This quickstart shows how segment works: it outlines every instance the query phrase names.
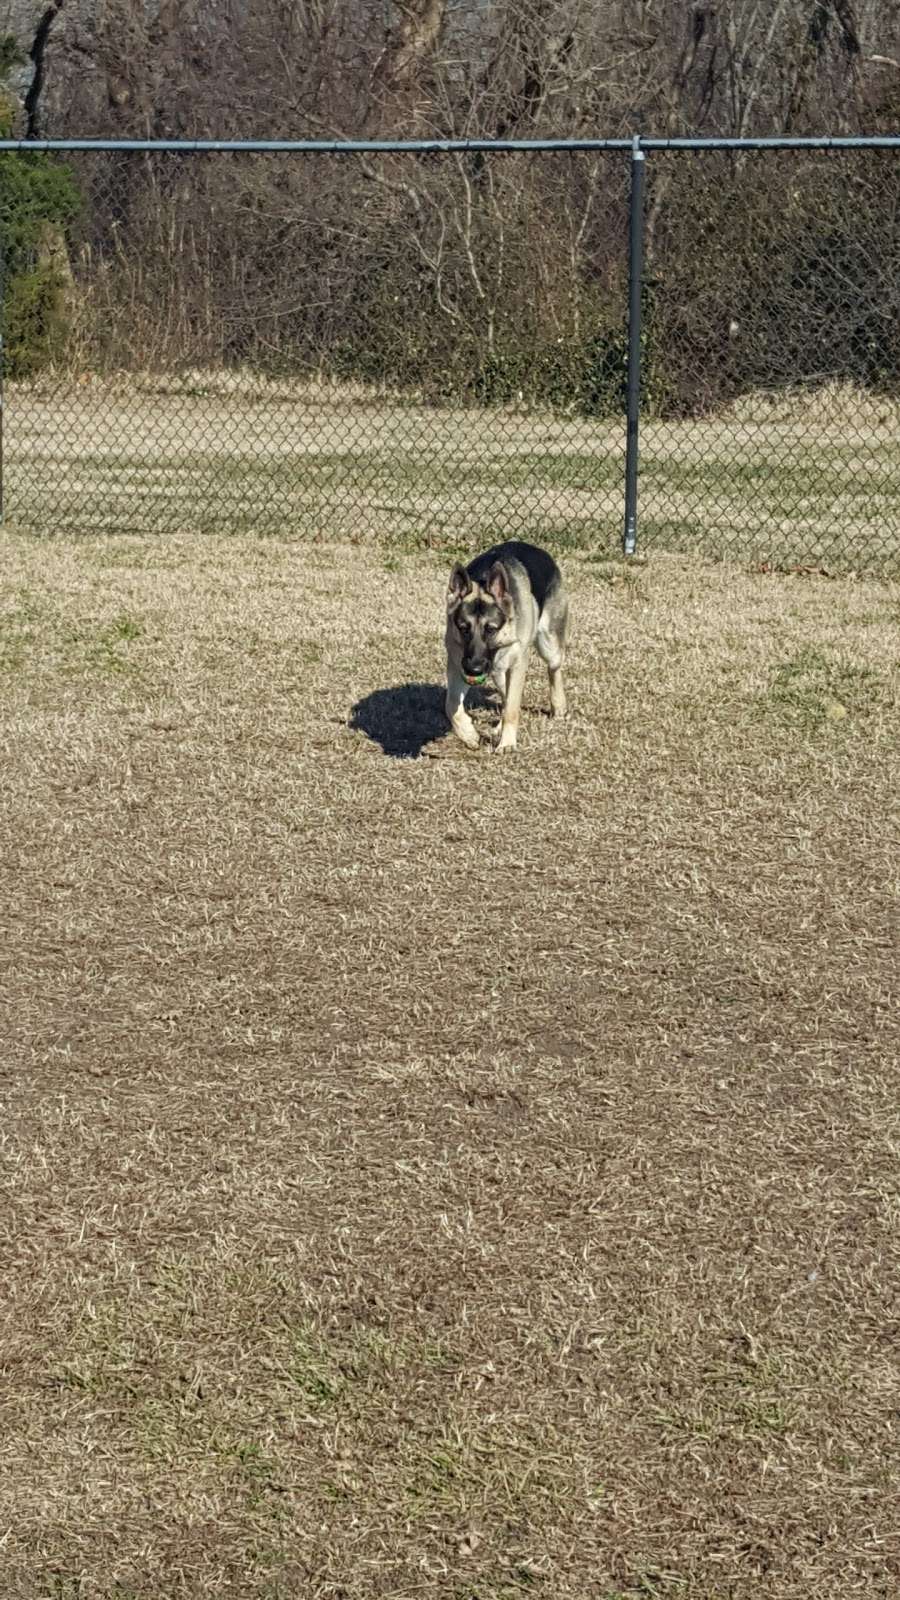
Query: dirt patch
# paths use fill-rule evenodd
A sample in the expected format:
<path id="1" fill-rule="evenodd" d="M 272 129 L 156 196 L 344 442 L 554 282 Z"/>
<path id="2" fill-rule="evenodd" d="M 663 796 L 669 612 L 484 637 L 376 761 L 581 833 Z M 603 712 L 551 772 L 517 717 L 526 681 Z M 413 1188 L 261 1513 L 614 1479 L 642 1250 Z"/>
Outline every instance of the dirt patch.
<path id="1" fill-rule="evenodd" d="M 554 726 L 535 664 L 517 757 L 471 755 L 445 736 L 440 718 L 442 562 L 423 555 L 187 534 L 174 538 L 5 539 L 0 642 L 0 923 L 4 936 L 0 1242 L 3 1591 L 11 1597 L 402 1596 L 808 1600 L 897 1593 L 896 1339 L 900 1327 L 897 1164 L 897 585 L 755 575 L 661 555 L 639 569 L 565 556 L 575 613 L 568 723 Z"/>

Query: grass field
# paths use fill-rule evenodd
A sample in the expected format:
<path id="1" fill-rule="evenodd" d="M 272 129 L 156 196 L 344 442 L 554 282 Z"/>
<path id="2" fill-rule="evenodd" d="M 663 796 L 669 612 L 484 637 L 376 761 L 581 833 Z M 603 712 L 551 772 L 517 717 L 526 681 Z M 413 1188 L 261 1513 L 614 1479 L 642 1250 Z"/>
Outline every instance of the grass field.
<path id="1" fill-rule="evenodd" d="M 391 545 L 354 548 L 186 531 L 171 537 L 3 537 L 0 857 L 3 949 L 0 1151 L 0 1536 L 3 1600 L 186 1600 L 201 1596 L 589 1600 L 892 1600 L 900 1588 L 897 1431 L 900 1246 L 898 951 L 898 584 L 756 574 L 667 554 L 638 567 L 567 553 L 575 619 L 566 725 L 545 718 L 546 684 L 532 669 L 518 755 L 471 754 L 447 739 L 439 708 L 444 557 Z"/>
<path id="2" fill-rule="evenodd" d="M 308 538 L 446 549 L 487 544 L 499 534 L 554 538 L 560 548 L 610 553 L 620 543 L 623 522 L 624 422 L 490 410 L 431 409 L 349 386 L 280 385 L 200 373 L 165 382 L 157 379 L 9 386 L 6 403 L 4 485 L 7 516 L 34 531 L 176 533 L 187 526 L 207 532 L 293 533 Z M 780 400 L 751 396 L 725 416 L 704 421 L 643 422 L 641 451 L 640 536 L 642 548 L 693 551 L 784 565 L 824 565 L 830 570 L 900 571 L 900 406 L 841 386 Z"/>

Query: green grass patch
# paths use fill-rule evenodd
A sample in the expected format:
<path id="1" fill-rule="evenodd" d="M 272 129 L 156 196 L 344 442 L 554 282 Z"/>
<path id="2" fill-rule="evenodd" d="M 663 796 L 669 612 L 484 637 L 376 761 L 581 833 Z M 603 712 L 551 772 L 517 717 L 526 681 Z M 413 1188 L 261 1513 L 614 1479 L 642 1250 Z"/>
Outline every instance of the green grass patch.
<path id="1" fill-rule="evenodd" d="M 143 634 L 143 627 L 137 620 L 125 614 L 99 625 L 88 621 L 68 627 L 63 623 L 62 634 L 63 647 L 68 649 L 73 666 L 83 666 L 104 673 L 130 673 L 136 670 L 137 662 L 130 648 Z"/>
<path id="2" fill-rule="evenodd" d="M 802 731 L 815 732 L 830 724 L 835 726 L 866 715 L 872 711 L 881 694 L 882 686 L 878 674 L 872 669 L 829 658 L 824 652 L 808 646 L 775 668 L 767 698 L 785 720 Z"/>
<path id="3" fill-rule="evenodd" d="M 13 594 L 0 614 L 0 672 L 9 673 L 18 671 L 25 663 L 31 647 L 38 641 L 47 618 L 48 610 L 45 601 L 32 590 L 23 587 Z"/>
<path id="4" fill-rule="evenodd" d="M 359 488 L 392 486 L 397 490 L 418 490 L 426 494 L 456 492 L 472 487 L 522 489 L 541 487 L 591 491 L 621 483 L 621 464 L 609 454 L 573 452 L 507 452 L 491 450 L 482 455 L 442 450 L 394 450 L 310 452 L 274 459 L 232 453 L 225 440 L 221 452 L 208 450 L 150 457 L 126 454 L 42 452 L 32 458 L 33 467 L 41 471 L 77 466 L 78 471 L 108 483 L 126 479 L 131 492 L 157 491 L 167 483 L 212 479 L 223 484 L 263 483 L 309 490 L 348 486 Z"/>
<path id="5" fill-rule="evenodd" d="M 641 460 L 641 481 L 646 491 L 656 495 L 662 488 L 669 492 L 696 493 L 699 501 L 707 500 L 724 505 L 758 503 L 773 513 L 791 513 L 799 507 L 823 510 L 839 499 L 844 504 L 848 498 L 869 502 L 873 495 L 895 493 L 900 483 L 900 453 L 895 449 L 887 459 L 897 467 L 893 476 L 871 471 L 871 462 L 856 464 L 817 450 L 805 450 L 800 458 L 785 460 L 766 454 L 743 458 L 735 448 L 726 444 L 721 456 L 709 455 L 709 446 L 698 441 L 697 454 L 686 457 L 656 456 L 648 451 Z"/>

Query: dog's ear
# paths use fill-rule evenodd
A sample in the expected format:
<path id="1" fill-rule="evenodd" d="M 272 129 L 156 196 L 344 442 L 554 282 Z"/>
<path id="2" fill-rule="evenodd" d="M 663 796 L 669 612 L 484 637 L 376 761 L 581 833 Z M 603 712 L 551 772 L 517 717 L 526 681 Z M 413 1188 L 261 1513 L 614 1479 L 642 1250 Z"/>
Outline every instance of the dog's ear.
<path id="1" fill-rule="evenodd" d="M 453 568 L 450 576 L 448 592 L 448 604 L 453 604 L 462 599 L 469 591 L 471 587 L 471 580 L 466 569 L 458 562 Z"/>
<path id="2" fill-rule="evenodd" d="M 491 596 L 499 605 L 504 606 L 510 600 L 510 589 L 507 571 L 502 562 L 496 562 L 492 567 L 488 577 L 487 589 Z"/>

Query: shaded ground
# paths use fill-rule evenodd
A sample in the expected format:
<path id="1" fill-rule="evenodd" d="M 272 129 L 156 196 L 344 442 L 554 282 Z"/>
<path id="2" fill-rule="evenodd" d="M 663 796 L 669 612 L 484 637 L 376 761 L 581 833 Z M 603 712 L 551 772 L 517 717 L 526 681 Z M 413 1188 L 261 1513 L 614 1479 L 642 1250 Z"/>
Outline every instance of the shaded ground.
<path id="1" fill-rule="evenodd" d="M 900 1337 L 897 718 L 899 587 L 755 575 L 659 556 L 643 569 L 568 558 L 576 620 L 567 725 L 553 725 L 535 665 L 517 757 L 471 755 L 440 732 L 440 613 L 446 571 L 434 558 L 246 539 L 7 539 L 3 551 L 0 909 L 3 955 L 0 1150 L 0 1521 L 4 1597 L 387 1596 L 833 1600 L 898 1593 L 897 1350 Z"/>

